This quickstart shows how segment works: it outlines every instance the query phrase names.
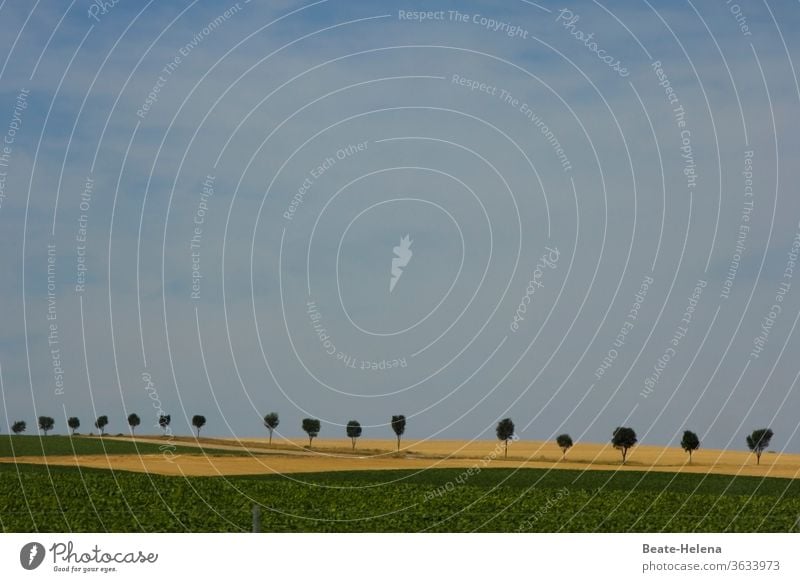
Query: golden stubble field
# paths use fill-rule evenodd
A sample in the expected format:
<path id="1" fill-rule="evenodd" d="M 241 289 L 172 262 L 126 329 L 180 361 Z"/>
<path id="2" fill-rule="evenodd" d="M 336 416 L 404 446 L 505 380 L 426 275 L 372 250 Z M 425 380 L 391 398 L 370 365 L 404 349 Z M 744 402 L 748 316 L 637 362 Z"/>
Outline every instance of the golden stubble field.
<path id="1" fill-rule="evenodd" d="M 265 439 L 250 438 L 241 440 L 180 437 L 171 441 L 182 446 L 203 446 L 231 450 L 245 450 L 248 454 L 243 456 L 165 455 L 93 455 L 37 457 L 17 457 L 16 463 L 41 463 L 186 476 L 221 476 L 363 470 L 455 468 L 527 468 L 593 470 L 621 470 L 706 473 L 767 477 L 800 478 L 800 455 L 764 452 L 758 467 L 755 456 L 745 451 L 698 450 L 694 455 L 692 465 L 688 464 L 688 455 L 678 448 L 639 445 L 630 451 L 625 466 L 621 465 L 621 454 L 609 444 L 577 443 L 563 460 L 561 451 L 553 442 L 521 441 L 510 443 L 507 460 L 503 458 L 503 446 L 496 441 L 457 441 L 451 440 L 403 441 L 398 455 L 395 440 L 360 439 L 353 453 L 347 439 L 315 439 L 312 450 L 305 448 L 306 440 L 275 439 L 271 448 Z M 135 437 L 138 442 L 165 442 L 161 437 Z"/>

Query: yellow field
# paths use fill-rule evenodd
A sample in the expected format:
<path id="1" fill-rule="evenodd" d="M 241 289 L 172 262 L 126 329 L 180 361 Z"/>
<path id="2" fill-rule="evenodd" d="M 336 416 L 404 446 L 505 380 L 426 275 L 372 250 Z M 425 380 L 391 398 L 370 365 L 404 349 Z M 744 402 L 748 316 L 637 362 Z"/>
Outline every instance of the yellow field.
<path id="1" fill-rule="evenodd" d="M 356 450 L 352 453 L 350 441 L 343 439 L 315 439 L 312 451 L 304 448 L 308 441 L 275 439 L 271 448 L 265 439 L 199 439 L 184 437 L 172 440 L 182 446 L 203 445 L 216 448 L 246 450 L 250 456 L 204 456 L 180 455 L 172 458 L 161 455 L 96 455 L 37 457 L 17 457 L 16 462 L 41 463 L 144 472 L 168 475 L 207 476 L 361 470 L 489 467 L 597 470 L 624 470 L 708 473 L 769 477 L 800 478 L 800 455 L 764 453 L 758 467 L 754 455 L 741 451 L 700 450 L 694 454 L 692 465 L 688 465 L 688 456 L 681 449 L 650 446 L 636 446 L 630 451 L 625 466 L 621 465 L 621 455 L 610 444 L 578 443 L 569 451 L 565 460 L 554 442 L 520 441 L 510 443 L 507 461 L 503 457 L 503 447 L 496 441 L 403 441 L 400 454 L 395 452 L 396 443 L 392 440 L 359 440 Z M 135 437 L 138 442 L 165 442 L 159 437 Z M 12 457 L 0 462 L 15 462 Z"/>

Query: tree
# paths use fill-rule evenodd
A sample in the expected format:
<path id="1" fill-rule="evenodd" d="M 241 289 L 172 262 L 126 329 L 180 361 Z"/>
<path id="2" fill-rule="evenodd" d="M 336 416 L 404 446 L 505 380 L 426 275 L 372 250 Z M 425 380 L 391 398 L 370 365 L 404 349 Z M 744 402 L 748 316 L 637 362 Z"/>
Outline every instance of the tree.
<path id="1" fill-rule="evenodd" d="M 159 418 L 158 423 L 166 435 L 167 431 L 171 421 L 171 416 L 169 415 L 163 415 L 163 414 L 159 416 Z"/>
<path id="2" fill-rule="evenodd" d="M 100 436 L 104 436 L 104 429 L 108 424 L 108 418 L 106 415 L 100 415 L 97 419 L 94 426 L 100 430 Z"/>
<path id="3" fill-rule="evenodd" d="M 141 421 L 140 417 L 136 413 L 132 413 L 127 416 L 127 421 L 131 429 L 132 433 L 135 433 L 135 428 L 140 425 Z"/>
<path id="4" fill-rule="evenodd" d="M 72 431 L 73 436 L 74 435 L 76 430 L 80 427 L 80 421 L 78 417 L 70 417 L 67 422 L 68 426 Z"/>
<path id="5" fill-rule="evenodd" d="M 757 464 L 760 464 L 760 457 L 764 450 L 769 446 L 771 439 L 774 435 L 773 431 L 768 428 L 753 430 L 752 434 L 746 437 L 747 444 L 750 450 L 756 454 L 757 460 Z"/>
<path id="6" fill-rule="evenodd" d="M 14 434 L 19 434 L 26 431 L 27 425 L 25 421 L 16 421 L 12 424 L 11 429 Z"/>
<path id="7" fill-rule="evenodd" d="M 273 433 L 274 430 L 278 427 L 280 422 L 278 413 L 274 412 L 271 412 L 264 416 L 264 426 L 268 429 L 269 433 L 269 444 L 271 444 Z"/>
<path id="8" fill-rule="evenodd" d="M 508 441 L 513 438 L 515 429 L 513 421 L 509 418 L 505 418 L 498 422 L 496 429 L 496 434 L 498 439 L 505 442 L 505 458 L 507 458 Z"/>
<path id="9" fill-rule="evenodd" d="M 397 437 L 397 450 L 400 451 L 400 445 L 401 437 L 404 433 L 406 424 L 406 417 L 403 415 L 393 415 L 391 421 L 391 425 L 393 430 Z"/>
<path id="10" fill-rule="evenodd" d="M 320 421 L 317 419 L 306 418 L 302 420 L 302 429 L 308 434 L 309 438 L 309 447 L 310 449 L 313 439 L 317 437 L 320 431 Z"/>
<path id="11" fill-rule="evenodd" d="M 197 436 L 199 439 L 199 435 L 200 429 L 206 424 L 206 418 L 202 415 L 194 415 L 192 419 L 192 424 L 197 430 Z"/>
<path id="12" fill-rule="evenodd" d="M 618 427 L 613 431 L 612 443 L 615 448 L 621 451 L 622 455 L 622 463 L 624 464 L 627 456 L 628 450 L 634 446 L 638 441 L 635 431 L 629 427 Z"/>
<path id="13" fill-rule="evenodd" d="M 681 442 L 681 446 L 685 452 L 689 453 L 689 463 L 691 464 L 692 460 L 692 456 L 693 452 L 700 448 L 700 441 L 697 435 L 693 431 L 685 430 Z"/>
<path id="14" fill-rule="evenodd" d="M 44 416 L 40 416 L 38 419 L 38 425 L 40 429 L 44 432 L 45 436 L 47 436 L 48 431 L 52 430 L 54 426 L 54 420 L 52 417 Z"/>
<path id="15" fill-rule="evenodd" d="M 562 451 L 562 459 L 565 458 L 567 452 L 574 444 L 572 439 L 569 434 L 565 434 L 557 435 L 556 442 L 557 444 Z"/>
<path id="16" fill-rule="evenodd" d="M 352 445 L 352 449 L 354 450 L 356 443 L 356 439 L 360 437 L 362 433 L 362 428 L 359 422 L 355 420 L 350 420 L 346 426 L 346 431 L 347 437 L 351 439 Z"/>

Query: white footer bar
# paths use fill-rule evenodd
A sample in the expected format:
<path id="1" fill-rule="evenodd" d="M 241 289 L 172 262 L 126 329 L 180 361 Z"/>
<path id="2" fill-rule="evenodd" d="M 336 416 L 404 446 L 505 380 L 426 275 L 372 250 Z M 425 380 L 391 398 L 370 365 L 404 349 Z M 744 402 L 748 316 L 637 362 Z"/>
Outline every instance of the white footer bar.
<path id="1" fill-rule="evenodd" d="M 267 534 L 258 534 L 7 534 L 0 536 L 0 569 L 12 580 L 90 579 L 94 580 L 137 581 L 160 579 L 232 581 L 236 578 L 290 581 L 405 582 L 439 579 L 448 580 L 565 580 L 684 580 L 735 579 L 759 581 L 800 580 L 800 534 Z"/>

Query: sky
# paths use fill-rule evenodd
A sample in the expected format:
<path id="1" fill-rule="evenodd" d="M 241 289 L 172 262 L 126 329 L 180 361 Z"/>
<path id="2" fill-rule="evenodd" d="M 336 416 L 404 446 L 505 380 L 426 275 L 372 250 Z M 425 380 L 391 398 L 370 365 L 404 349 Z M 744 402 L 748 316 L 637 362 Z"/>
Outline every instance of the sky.
<path id="1" fill-rule="evenodd" d="M 800 365 L 797 360 L 800 310 L 800 200 L 798 196 L 798 5 L 788 2 L 490 2 L 196 1 L 92 3 L 0 3 L 0 269 L 1 431 L 15 421 L 53 415 L 57 432 L 66 432 L 66 417 L 79 416 L 85 433 L 99 414 L 109 415 L 111 433 L 125 433 L 128 413 L 142 416 L 141 432 L 158 433 L 157 415 L 170 413 L 175 434 L 189 433 L 192 415 L 204 414 L 208 436 L 264 436 L 263 415 L 278 411 L 282 436 L 301 436 L 301 418 L 320 418 L 322 437 L 344 437 L 347 420 L 360 420 L 367 438 L 391 438 L 390 416 L 405 414 L 409 439 L 493 439 L 498 419 L 511 417 L 522 439 L 551 439 L 565 431 L 578 441 L 607 442 L 615 426 L 633 426 L 641 443 L 677 445 L 684 430 L 694 430 L 707 448 L 745 449 L 745 434 L 761 426 L 774 429 L 773 449 L 800 452 Z"/>

